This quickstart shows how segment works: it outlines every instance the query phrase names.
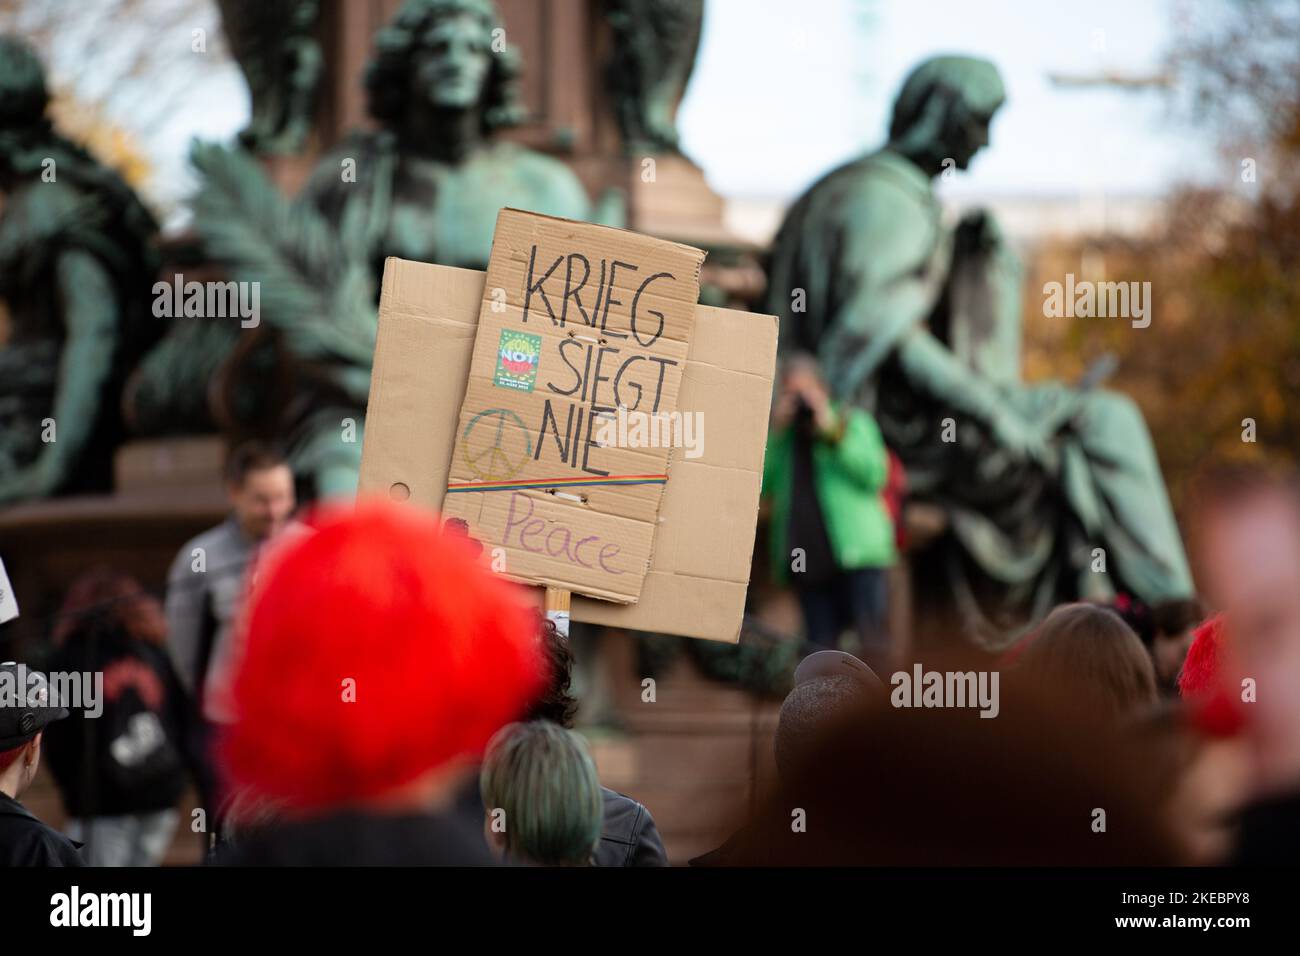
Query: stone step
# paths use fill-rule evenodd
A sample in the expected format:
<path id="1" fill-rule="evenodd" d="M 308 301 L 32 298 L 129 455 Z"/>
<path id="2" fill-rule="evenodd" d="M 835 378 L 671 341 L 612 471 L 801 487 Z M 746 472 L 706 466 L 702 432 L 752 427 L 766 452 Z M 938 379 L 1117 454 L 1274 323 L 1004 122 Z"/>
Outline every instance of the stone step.
<path id="1" fill-rule="evenodd" d="M 118 492 L 125 493 L 143 489 L 151 492 L 157 489 L 178 487 L 221 490 L 221 479 L 226 451 L 225 442 L 217 435 L 133 441 L 122 446 L 115 455 L 115 487 Z"/>

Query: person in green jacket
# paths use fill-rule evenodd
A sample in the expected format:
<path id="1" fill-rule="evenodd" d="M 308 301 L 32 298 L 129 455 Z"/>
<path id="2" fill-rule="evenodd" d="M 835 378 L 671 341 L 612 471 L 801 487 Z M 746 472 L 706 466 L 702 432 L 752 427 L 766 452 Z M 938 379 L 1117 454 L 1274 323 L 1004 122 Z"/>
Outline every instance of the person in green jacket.
<path id="1" fill-rule="evenodd" d="M 791 585 L 798 595 L 805 620 L 805 637 L 814 650 L 836 647 L 842 631 L 852 629 L 860 642 L 863 656 L 872 666 L 887 665 L 889 650 L 887 630 L 887 569 L 896 560 L 895 531 L 882 495 L 888 472 L 888 453 L 874 419 L 863 410 L 832 403 L 815 359 L 806 354 L 795 354 L 783 363 L 764 466 L 763 496 L 771 502 L 771 561 L 776 582 Z"/>

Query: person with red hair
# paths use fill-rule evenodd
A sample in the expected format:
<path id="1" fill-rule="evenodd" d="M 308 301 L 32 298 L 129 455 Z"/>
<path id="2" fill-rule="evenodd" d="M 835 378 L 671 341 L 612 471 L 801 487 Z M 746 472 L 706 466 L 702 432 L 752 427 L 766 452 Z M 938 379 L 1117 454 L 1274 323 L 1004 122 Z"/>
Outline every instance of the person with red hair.
<path id="1" fill-rule="evenodd" d="M 1223 627 L 1197 637 L 1184 664 L 1184 686 L 1198 682 L 1200 674 L 1219 674 L 1214 682 L 1225 703 L 1243 715 L 1241 736 L 1250 753 L 1252 799 L 1241 815 L 1236 862 L 1292 865 L 1300 856 L 1300 475 L 1293 467 L 1247 464 L 1211 469 L 1193 486 L 1193 536 L 1200 580 L 1210 605 L 1222 613 Z"/>
<path id="2" fill-rule="evenodd" d="M 241 836 L 219 859 L 240 865 L 491 864 L 480 834 L 457 824 L 450 810 L 455 791 L 497 730 L 523 714 L 546 682 L 535 615 L 522 591 L 486 569 L 462 534 L 444 533 L 434 516 L 387 502 L 362 502 L 354 510 L 322 510 L 308 522 L 309 533 L 284 542 L 266 555 L 252 589 L 245 619 L 238 630 L 225 691 L 233 722 L 218 736 L 218 758 L 238 807 L 275 809 L 246 831 L 236 808 L 232 821 Z"/>
<path id="3" fill-rule="evenodd" d="M 1195 724 L 1210 736 L 1229 737 L 1241 732 L 1246 716 L 1243 707 L 1233 692 L 1233 686 L 1228 671 L 1228 652 L 1224 645 L 1225 624 L 1222 614 L 1213 616 L 1193 629 L 1193 638 L 1178 678 L 1178 686 L 1181 697 L 1189 703 Z"/>

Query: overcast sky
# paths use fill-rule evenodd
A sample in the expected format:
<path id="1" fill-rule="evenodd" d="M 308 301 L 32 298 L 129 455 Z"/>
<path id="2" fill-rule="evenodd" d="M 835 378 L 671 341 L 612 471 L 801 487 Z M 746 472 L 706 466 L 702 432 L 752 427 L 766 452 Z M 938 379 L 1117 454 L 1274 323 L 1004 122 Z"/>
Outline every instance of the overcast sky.
<path id="1" fill-rule="evenodd" d="M 1209 135 L 1173 121 L 1162 92 L 1061 88 L 1049 83 L 1048 72 L 1153 74 L 1175 36 L 1176 15 L 1187 0 L 706 0 L 705 30 L 696 69 L 678 118 L 684 146 L 722 196 L 788 200 L 828 169 L 882 141 L 890 104 L 906 72 L 924 57 L 938 53 L 973 53 L 991 58 L 1003 72 L 1009 100 L 992 127 L 993 146 L 977 157 L 970 172 L 940 186 L 952 198 L 993 196 L 1160 195 L 1179 181 L 1236 174 L 1220 168 Z M 182 103 L 145 144 L 156 164 L 150 194 L 174 206 L 191 188 L 185 158 L 190 138 L 227 139 L 245 124 L 248 98 L 236 66 L 215 61 L 188 77 Z M 155 39 L 189 46 L 191 22 L 176 22 L 172 35 Z M 93 85 L 84 72 L 73 81 L 88 92 Z M 63 82 L 69 80 L 68 64 L 60 64 Z M 116 118 L 129 128 L 130 116 Z"/>
<path id="2" fill-rule="evenodd" d="M 678 119 L 686 151 L 703 167 L 714 188 L 725 196 L 793 197 L 822 172 L 883 140 L 891 102 L 908 70 L 925 57 L 941 53 L 971 53 L 992 59 L 1002 72 L 1009 99 L 992 128 L 992 146 L 975 160 L 969 173 L 944 185 L 951 193 L 1067 195 L 1082 193 L 1161 194 L 1178 181 L 1222 175 L 1207 133 L 1190 129 L 1171 118 L 1164 93 L 1154 90 L 1078 89 L 1053 86 L 1048 73 L 1092 74 L 1107 71 L 1153 75 L 1174 37 L 1179 4 L 1166 0 L 707 0 L 704 36 L 696 70 Z"/>

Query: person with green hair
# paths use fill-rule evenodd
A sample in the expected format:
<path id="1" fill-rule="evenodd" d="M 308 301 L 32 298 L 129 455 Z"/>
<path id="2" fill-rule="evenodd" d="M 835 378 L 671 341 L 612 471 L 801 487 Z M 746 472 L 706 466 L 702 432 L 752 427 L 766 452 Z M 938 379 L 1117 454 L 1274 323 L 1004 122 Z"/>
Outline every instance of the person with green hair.
<path id="1" fill-rule="evenodd" d="M 601 835 L 603 797 L 595 767 L 580 736 L 553 723 L 541 720 L 508 724 L 489 743 L 480 776 L 480 790 L 485 810 L 484 830 L 489 845 L 497 855 L 512 862 L 549 866 L 589 866 Z"/>

